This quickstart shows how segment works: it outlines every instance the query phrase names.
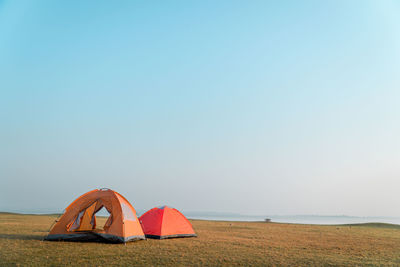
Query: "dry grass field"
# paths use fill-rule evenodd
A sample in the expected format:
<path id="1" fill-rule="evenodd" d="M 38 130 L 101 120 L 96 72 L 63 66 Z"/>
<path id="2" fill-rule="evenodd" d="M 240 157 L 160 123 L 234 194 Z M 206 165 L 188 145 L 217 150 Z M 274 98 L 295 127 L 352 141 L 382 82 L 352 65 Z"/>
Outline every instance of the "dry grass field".
<path id="1" fill-rule="evenodd" d="M 29 215 L 21 215 L 0 213 L 0 266 L 160 266 L 230 266 L 234 265 L 249 266 L 400 266 L 400 227 L 395 225 L 377 224 L 337 226 L 325 226 L 286 224 L 255 222 L 224 222 L 192 220 L 193 226 L 199 237 L 164 240 L 152 240 L 132 242 L 125 245 L 119 244 L 63 242 L 50 242 L 42 241 L 56 216 Z"/>

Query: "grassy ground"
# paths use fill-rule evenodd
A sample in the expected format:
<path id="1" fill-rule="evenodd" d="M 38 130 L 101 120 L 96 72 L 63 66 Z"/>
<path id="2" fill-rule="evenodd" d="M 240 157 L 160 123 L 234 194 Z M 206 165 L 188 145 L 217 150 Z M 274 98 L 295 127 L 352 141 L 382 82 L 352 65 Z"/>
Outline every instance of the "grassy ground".
<path id="1" fill-rule="evenodd" d="M 62 265 L 75 266 L 127 266 L 131 265 L 140 266 L 198 266 L 202 265 L 213 266 L 251 265 L 256 266 L 380 266 L 400 266 L 400 227 L 383 224 L 350 225 L 338 226 L 325 226 L 245 222 L 221 222 L 196 220 L 192 221 L 195 230 L 198 234 L 198 238 L 187 238 L 164 240 L 152 240 L 132 242 L 125 245 L 119 244 L 64 242 L 51 242 L 41 241 L 46 234 L 56 217 L 50 216 L 3 214 L 0 217 L 0 266 L 58 266 Z"/>

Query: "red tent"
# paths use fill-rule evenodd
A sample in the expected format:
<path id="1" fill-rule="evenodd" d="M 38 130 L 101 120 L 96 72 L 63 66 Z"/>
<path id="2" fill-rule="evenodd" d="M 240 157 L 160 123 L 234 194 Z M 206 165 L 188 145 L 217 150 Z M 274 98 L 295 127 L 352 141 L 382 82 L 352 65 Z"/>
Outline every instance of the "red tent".
<path id="1" fill-rule="evenodd" d="M 152 209 L 148 211 L 139 218 L 144 232 L 146 237 L 160 239 L 176 237 L 192 237 L 197 236 L 195 233 L 191 224 L 185 216 L 176 209 L 165 206 L 159 208 L 157 207 Z"/>

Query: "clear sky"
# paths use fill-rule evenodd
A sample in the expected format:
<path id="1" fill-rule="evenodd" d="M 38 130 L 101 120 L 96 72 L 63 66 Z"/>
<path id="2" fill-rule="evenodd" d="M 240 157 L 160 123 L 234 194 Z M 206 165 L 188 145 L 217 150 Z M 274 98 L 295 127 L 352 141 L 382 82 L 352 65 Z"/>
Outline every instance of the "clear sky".
<path id="1" fill-rule="evenodd" d="M 15 1 L 0 0 L 0 210 L 62 211 L 73 199 L 94 188 L 108 187 L 120 192 L 140 211 L 165 204 L 187 211 L 237 212 L 247 214 L 340 214 L 363 216 L 400 216 L 400 2 L 382 0 L 290 1 Z"/>

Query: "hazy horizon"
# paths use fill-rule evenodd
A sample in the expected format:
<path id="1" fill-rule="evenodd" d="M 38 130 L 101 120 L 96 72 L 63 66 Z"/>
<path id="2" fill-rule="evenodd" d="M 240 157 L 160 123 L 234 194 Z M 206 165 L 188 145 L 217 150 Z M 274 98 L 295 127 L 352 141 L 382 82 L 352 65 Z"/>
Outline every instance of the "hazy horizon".
<path id="1" fill-rule="evenodd" d="M 400 30 L 400 3 L 395 1 L 234 1 L 166 1 L 154 2 L 124 1 L 118 3 L 103 1 L 4 1 L 0 2 L 0 211 L 25 210 L 62 210 L 81 194 L 96 188 L 111 188 L 126 197 L 138 211 L 166 204 L 187 211 L 205 211 L 263 215 L 273 214 L 288 215 L 303 214 L 400 217 Z"/>
<path id="2" fill-rule="evenodd" d="M 247 214 L 223 212 L 201 211 L 192 211 L 179 209 L 187 218 L 197 220 L 228 221 L 254 221 L 256 222 L 263 221 L 268 218 L 273 222 L 278 223 L 312 224 L 321 225 L 339 225 L 348 224 L 371 223 L 377 223 L 400 224 L 400 217 L 390 216 L 362 216 L 340 215 L 332 215 L 324 214 L 326 215 L 310 214 L 292 214 L 288 215 L 270 214 Z M 61 210 L 41 210 L 43 211 L 35 210 L 20 210 L 16 211 L 0 211 L 0 212 L 8 212 L 18 214 L 37 214 L 35 215 L 63 214 L 65 210 L 59 211 Z M 96 216 L 108 217 L 109 214 L 104 208 L 97 213 Z M 138 216 L 142 215 L 148 210 L 144 209 L 136 210 Z"/>

